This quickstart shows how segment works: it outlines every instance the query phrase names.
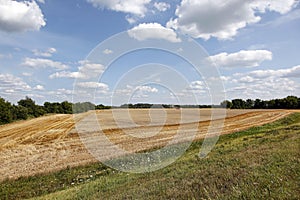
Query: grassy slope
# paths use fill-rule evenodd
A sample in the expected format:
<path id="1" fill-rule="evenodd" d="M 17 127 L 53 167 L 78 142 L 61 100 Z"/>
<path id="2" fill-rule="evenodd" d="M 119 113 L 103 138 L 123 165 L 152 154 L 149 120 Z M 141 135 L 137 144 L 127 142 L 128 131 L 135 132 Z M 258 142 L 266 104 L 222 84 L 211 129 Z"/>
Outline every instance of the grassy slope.
<path id="1" fill-rule="evenodd" d="M 40 197 L 42 199 L 164 199 L 168 198 L 185 199 L 268 199 L 297 199 L 300 195 L 299 185 L 300 181 L 300 114 L 294 114 L 271 124 L 255 127 L 245 131 L 223 136 L 208 157 L 200 160 L 197 155 L 201 146 L 201 141 L 193 143 L 190 148 L 183 157 L 168 167 L 155 172 L 143 174 L 130 174 L 118 172 L 98 164 L 64 170 L 60 172 L 28 178 L 21 178 L 15 181 L 6 181 L 0 184 L 0 199 L 22 198 L 42 195 L 55 191 L 59 191 Z"/>

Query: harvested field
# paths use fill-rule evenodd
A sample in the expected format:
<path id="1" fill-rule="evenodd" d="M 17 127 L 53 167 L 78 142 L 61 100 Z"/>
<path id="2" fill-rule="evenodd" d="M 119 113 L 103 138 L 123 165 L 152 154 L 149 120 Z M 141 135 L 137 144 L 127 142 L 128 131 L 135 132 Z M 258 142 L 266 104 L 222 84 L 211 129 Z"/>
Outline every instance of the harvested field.
<path id="1" fill-rule="evenodd" d="M 27 176 L 59 170 L 71 165 L 71 167 L 98 161 L 91 155 L 90 155 L 81 141 L 75 128 L 75 122 L 83 123 L 87 133 L 90 133 L 91 137 L 97 134 L 96 125 L 99 123 L 103 131 L 112 142 L 129 151 L 134 152 L 166 145 L 174 136 L 179 129 L 186 133 L 179 142 L 184 140 L 190 136 L 189 132 L 197 131 L 196 140 L 204 137 L 210 124 L 211 114 L 211 109 L 188 109 L 178 110 L 174 109 L 158 110 L 150 110 L 129 110 L 113 110 L 97 111 L 97 123 L 91 119 L 94 115 L 93 112 L 75 115 L 53 115 L 6 125 L 0 127 L 0 181 L 8 178 L 13 179 L 22 176 Z M 226 116 L 223 129 L 222 134 L 226 134 L 271 122 L 288 115 L 292 111 L 276 110 L 228 110 Z M 220 116 L 222 111 L 215 110 L 216 113 L 220 112 Z M 183 111 L 185 117 L 181 119 Z M 221 120 L 215 117 L 214 120 Z"/>

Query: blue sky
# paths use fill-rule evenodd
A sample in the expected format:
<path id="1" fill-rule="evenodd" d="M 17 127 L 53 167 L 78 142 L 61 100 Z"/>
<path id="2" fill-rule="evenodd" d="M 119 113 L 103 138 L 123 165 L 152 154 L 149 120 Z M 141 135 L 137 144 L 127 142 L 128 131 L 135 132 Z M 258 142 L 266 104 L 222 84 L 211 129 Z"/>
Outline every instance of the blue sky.
<path id="1" fill-rule="evenodd" d="M 52 0 L 24 1 L 0 0 L 0 96 L 14 103 L 25 96 L 33 98 L 37 103 L 61 101 L 86 100 L 97 103 L 114 104 L 146 102 L 159 103 L 202 104 L 217 103 L 220 99 L 249 98 L 273 99 L 293 95 L 300 96 L 300 40 L 300 7 L 297 0 L 258 0 L 248 1 L 240 0 L 216 1 L 204 0 L 177 0 L 173 1 L 161 0 L 80 0 L 68 1 Z M 202 49 L 187 48 L 197 61 L 209 60 L 209 64 L 196 66 L 201 73 L 194 69 L 189 60 L 181 55 L 187 55 L 183 47 L 191 41 L 197 43 Z M 129 48 L 136 41 L 142 46 L 147 43 L 163 49 L 167 47 L 172 50 L 168 52 L 157 49 L 142 49 L 129 52 L 124 55 L 118 54 L 119 50 Z M 218 93 L 222 94 L 216 98 L 211 97 Z M 123 40 L 117 40 L 124 36 Z M 216 83 L 216 87 L 211 82 Z"/>

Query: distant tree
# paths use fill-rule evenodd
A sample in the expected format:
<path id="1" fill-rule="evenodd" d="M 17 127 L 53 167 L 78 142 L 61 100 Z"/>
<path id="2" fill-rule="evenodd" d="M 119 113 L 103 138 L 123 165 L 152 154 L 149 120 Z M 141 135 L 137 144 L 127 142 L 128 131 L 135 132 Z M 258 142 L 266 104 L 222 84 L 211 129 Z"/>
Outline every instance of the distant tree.
<path id="1" fill-rule="evenodd" d="M 72 108 L 72 103 L 68 102 L 69 101 L 65 101 L 61 103 L 61 107 L 62 109 L 64 114 L 72 114 L 73 113 Z"/>
<path id="2" fill-rule="evenodd" d="M 18 100 L 18 105 L 27 108 L 28 112 L 28 113 L 30 116 L 37 117 L 41 116 L 45 114 L 45 111 L 43 106 L 36 105 L 34 101 L 30 98 L 26 96 L 26 98 L 19 101 Z"/>
<path id="3" fill-rule="evenodd" d="M 291 109 L 296 109 L 298 106 L 298 98 L 295 96 L 289 96 L 285 98 L 286 106 L 286 108 Z"/>
<path id="4" fill-rule="evenodd" d="M 102 104 L 100 104 L 96 106 L 96 109 L 99 110 L 107 109 L 111 109 L 111 106 L 106 106 Z"/>
<path id="5" fill-rule="evenodd" d="M 44 110 L 48 113 L 53 113 L 51 112 L 52 110 L 52 106 L 50 102 L 44 102 Z"/>
<path id="6" fill-rule="evenodd" d="M 35 116 L 35 112 L 36 106 L 35 102 L 30 98 L 26 96 L 26 98 L 19 101 L 18 100 L 18 105 L 21 106 L 22 106 L 28 109 L 28 114 L 32 116 Z"/>
<path id="7" fill-rule="evenodd" d="M 89 102 L 84 102 L 82 103 L 75 103 L 73 106 L 73 112 L 75 113 L 79 113 L 86 112 L 90 110 L 95 110 L 95 106 L 96 107 L 93 103 Z"/>
<path id="8" fill-rule="evenodd" d="M 235 99 L 233 100 L 232 101 L 232 108 L 235 109 L 245 109 L 246 107 L 246 102 L 244 100 L 240 99 Z"/>
<path id="9" fill-rule="evenodd" d="M 13 112 L 13 119 L 16 120 L 24 120 L 28 119 L 28 109 L 24 107 L 19 105 L 20 106 L 13 105 L 12 114 Z"/>
<path id="10" fill-rule="evenodd" d="M 13 121 L 13 116 L 11 110 L 12 110 L 12 106 L 10 102 L 5 101 L 4 99 L 0 97 L 0 124 L 2 124 L 9 123 Z"/>
<path id="11" fill-rule="evenodd" d="M 34 112 L 34 117 L 39 117 L 45 115 L 46 113 L 43 106 L 36 105 Z"/>
<path id="12" fill-rule="evenodd" d="M 257 109 L 261 109 L 262 107 L 261 108 L 262 104 L 262 100 L 260 99 L 256 99 L 254 102 L 254 108 Z"/>
<path id="13" fill-rule="evenodd" d="M 272 109 L 276 109 L 276 102 L 273 98 L 273 100 L 268 101 L 268 107 L 266 108 Z"/>
<path id="14" fill-rule="evenodd" d="M 251 99 L 247 99 L 245 103 L 245 108 L 250 109 L 254 108 L 254 101 Z"/>
<path id="15" fill-rule="evenodd" d="M 228 109 L 232 108 L 233 105 L 231 101 L 227 100 L 223 100 L 225 101 L 221 102 L 220 106 L 223 108 L 228 108 Z"/>

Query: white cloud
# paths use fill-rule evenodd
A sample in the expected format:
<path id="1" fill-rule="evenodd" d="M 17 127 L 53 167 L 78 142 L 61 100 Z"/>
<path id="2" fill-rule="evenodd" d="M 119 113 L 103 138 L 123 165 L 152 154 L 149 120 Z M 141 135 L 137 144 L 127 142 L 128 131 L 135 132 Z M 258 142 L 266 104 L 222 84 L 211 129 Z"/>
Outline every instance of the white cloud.
<path id="1" fill-rule="evenodd" d="M 237 98 L 242 98 L 246 99 L 249 98 L 253 99 L 257 98 L 264 99 L 271 99 L 279 97 L 284 97 L 292 94 L 295 95 L 299 95 L 299 88 L 296 82 L 288 78 L 279 78 L 273 77 L 273 76 L 262 79 L 254 79 L 253 77 L 247 76 L 249 77 L 240 77 L 240 79 L 237 79 L 235 85 L 232 87 L 228 88 L 226 92 L 228 97 L 232 98 L 230 99 Z"/>
<path id="2" fill-rule="evenodd" d="M 38 99 L 45 99 L 45 96 L 38 94 L 27 94 L 25 95 L 31 98 Z"/>
<path id="3" fill-rule="evenodd" d="M 253 98 L 270 99 L 280 97 L 282 97 L 293 94 L 294 95 L 300 95 L 300 89 L 297 82 L 293 78 L 300 78 L 300 64 L 299 66 L 295 66 L 291 68 L 274 70 L 257 70 L 249 72 L 243 73 L 238 73 L 234 74 L 231 78 L 229 82 L 230 87 L 227 87 L 227 95 L 231 98 L 250 98 L 255 99 Z"/>
<path id="4" fill-rule="evenodd" d="M 41 51 L 37 50 L 36 49 L 31 52 L 33 52 L 35 56 L 48 57 L 52 57 L 53 54 L 57 52 L 58 51 L 54 48 L 49 48 L 45 51 Z"/>
<path id="5" fill-rule="evenodd" d="M 128 31 L 129 36 L 138 40 L 141 41 L 149 39 L 163 39 L 174 43 L 179 42 L 181 42 L 180 38 L 177 37 L 177 35 L 172 29 L 166 28 L 161 25 L 157 23 L 142 23 Z"/>
<path id="6" fill-rule="evenodd" d="M 80 66 L 78 67 L 79 71 L 82 75 L 88 79 L 91 78 L 99 77 L 104 71 L 106 67 L 101 64 L 97 63 L 91 63 L 90 61 L 84 60 L 79 62 Z"/>
<path id="7" fill-rule="evenodd" d="M 59 72 L 56 72 L 50 75 L 49 77 L 50 79 L 61 78 L 85 78 L 85 76 L 79 72 L 78 72 L 63 71 Z"/>
<path id="8" fill-rule="evenodd" d="M 54 68 L 60 70 L 68 69 L 69 67 L 69 66 L 64 64 L 60 62 L 54 61 L 48 59 L 34 58 L 25 58 L 24 62 L 21 64 L 24 66 L 31 67 L 36 69 L 45 68 L 49 68 L 47 67 Z"/>
<path id="9" fill-rule="evenodd" d="M 218 0 L 213 1 L 205 0 L 200 1 L 196 0 L 182 0 L 181 5 L 177 7 L 175 15 L 176 14 L 177 18 L 171 20 L 167 23 L 167 27 L 182 31 L 182 32 L 190 35 L 195 38 L 202 38 L 206 40 L 212 37 L 215 37 L 219 39 L 230 39 L 237 34 L 239 29 L 246 27 L 247 25 L 259 22 L 262 18 L 256 14 L 267 12 L 265 11 L 271 11 L 278 12 L 282 14 L 289 12 L 297 3 L 297 0 L 254 0 L 248 1 L 226 0 L 228 1 Z"/>
<path id="10" fill-rule="evenodd" d="M 129 24 L 133 24 L 137 22 L 137 18 L 130 16 L 127 15 L 126 17 L 126 21 L 127 20 Z"/>
<path id="11" fill-rule="evenodd" d="M 44 17 L 41 10 L 35 1 L 24 1 L 4 0 L 0 0 L 0 30 L 8 32 L 18 32 L 34 30 L 38 30 L 42 27 L 46 25 L 46 23 L 44 19 Z"/>
<path id="12" fill-rule="evenodd" d="M 153 87 L 147 86 L 137 86 L 136 89 L 137 91 L 142 92 L 153 93 L 157 93 L 158 91 L 158 89 Z"/>
<path id="13" fill-rule="evenodd" d="M 101 89 L 103 91 L 108 91 L 109 89 L 108 85 L 103 83 L 95 82 L 81 82 L 77 83 L 77 86 L 81 88 L 90 89 Z"/>
<path id="14" fill-rule="evenodd" d="M 255 78 L 259 79 L 266 78 L 272 76 L 272 77 L 291 78 L 300 78 L 300 65 L 299 65 L 291 68 L 274 70 L 257 70 L 247 73 L 247 75 L 252 77 Z M 240 76 L 245 74 L 238 73 L 233 75 L 238 76 Z"/>
<path id="15" fill-rule="evenodd" d="M 201 81 L 195 81 L 191 83 L 190 86 L 191 89 L 200 89 L 201 90 L 205 88 L 205 84 Z"/>
<path id="16" fill-rule="evenodd" d="M 109 49 L 106 49 L 102 52 L 107 55 L 114 53 L 113 52 L 113 51 Z"/>
<path id="17" fill-rule="evenodd" d="M 146 6 L 152 1 L 150 0 L 87 0 L 87 2 L 92 4 L 94 7 L 101 8 L 106 8 L 111 10 L 116 11 L 133 14 L 142 17 L 144 17 L 147 11 L 147 7 Z"/>
<path id="18" fill-rule="evenodd" d="M 191 91 L 194 92 L 199 93 L 203 93 L 207 92 L 207 88 L 208 89 L 206 85 L 203 81 L 194 81 L 190 83 L 188 88 L 182 92 L 187 95 L 191 95 L 192 94 Z"/>
<path id="19" fill-rule="evenodd" d="M 45 0 L 37 0 L 37 2 L 42 3 L 44 4 L 45 2 Z"/>
<path id="20" fill-rule="evenodd" d="M 74 91 L 70 90 L 64 88 L 60 88 L 62 89 L 59 89 L 55 91 L 51 91 L 47 92 L 47 94 L 52 95 L 59 95 L 57 96 L 64 95 L 71 95 L 74 93 L 72 92 Z"/>
<path id="21" fill-rule="evenodd" d="M 15 76 L 11 74 L 0 74 L 0 92 L 3 93 L 11 93 L 27 91 L 31 91 L 32 89 L 31 87 L 20 78 Z"/>
<path id="22" fill-rule="evenodd" d="M 22 75 L 26 77 L 32 76 L 32 74 L 27 72 L 23 72 Z"/>
<path id="23" fill-rule="evenodd" d="M 250 6 L 254 8 L 254 9 L 258 9 L 259 11 L 263 13 L 267 11 L 268 10 L 277 12 L 281 14 L 284 14 L 288 12 L 298 4 L 298 0 L 275 0 L 277 1 L 271 0 L 255 0 L 250 3 Z"/>
<path id="24" fill-rule="evenodd" d="M 170 9 L 170 4 L 163 2 L 155 2 L 154 5 L 154 7 L 158 10 L 162 12 L 164 12 L 169 9 Z"/>
<path id="25" fill-rule="evenodd" d="M 39 90 L 40 91 L 45 90 L 44 86 L 40 85 L 36 85 L 34 88 L 35 90 Z"/>
<path id="26" fill-rule="evenodd" d="M 283 24 L 286 24 L 292 21 L 297 20 L 300 18 L 300 9 L 296 9 L 292 11 L 287 14 L 280 17 L 275 20 L 270 22 L 271 23 L 263 24 L 263 26 L 269 25 L 274 26 L 279 26 Z"/>
<path id="27" fill-rule="evenodd" d="M 81 66 L 78 67 L 78 71 L 73 72 L 69 71 L 63 71 L 54 73 L 49 76 L 50 79 L 59 78 L 63 78 L 88 79 L 98 77 L 104 72 L 105 68 L 103 65 L 95 63 L 92 63 L 88 61 L 84 60 L 85 61 L 80 61 L 77 63 Z"/>
<path id="28" fill-rule="evenodd" d="M 272 60 L 272 52 L 265 50 L 243 50 L 238 52 L 230 54 L 224 52 L 213 56 L 210 56 L 208 59 L 218 66 L 227 68 L 246 67 L 255 67 L 259 66 L 262 62 L 268 60 Z"/>
<path id="29" fill-rule="evenodd" d="M 9 59 L 13 58 L 12 54 L 0 54 L 0 59 Z"/>
<path id="30" fill-rule="evenodd" d="M 62 89 L 58 89 L 54 91 L 47 91 L 46 94 L 47 96 L 48 94 L 47 101 L 60 101 L 60 102 L 68 100 L 66 101 L 72 101 L 72 98 L 73 92 L 74 91 L 70 90 L 64 88 L 60 88 Z"/>

